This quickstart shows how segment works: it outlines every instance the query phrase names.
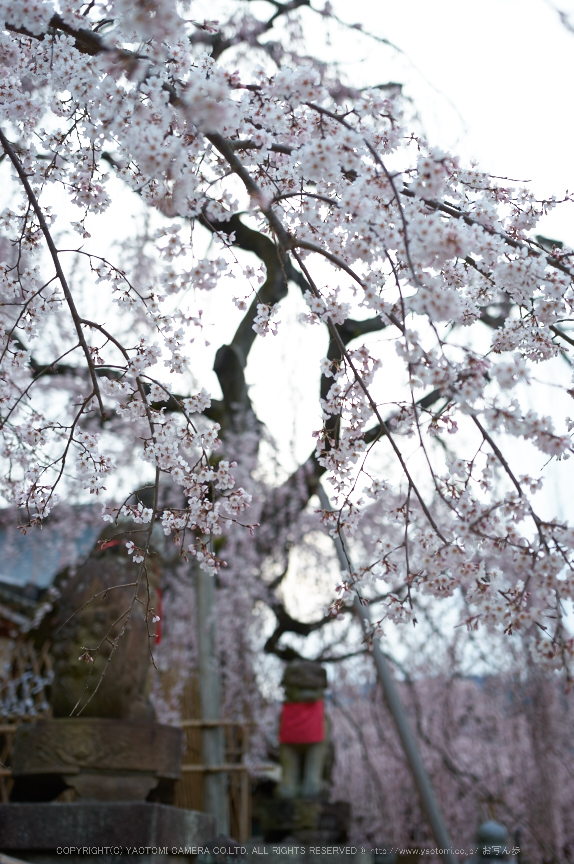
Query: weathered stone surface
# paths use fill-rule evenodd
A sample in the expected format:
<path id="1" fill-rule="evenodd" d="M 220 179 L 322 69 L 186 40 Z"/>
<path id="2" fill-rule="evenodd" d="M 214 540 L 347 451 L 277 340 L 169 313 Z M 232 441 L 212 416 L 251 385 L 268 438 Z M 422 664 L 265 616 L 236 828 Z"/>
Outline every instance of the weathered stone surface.
<path id="1" fill-rule="evenodd" d="M 261 809 L 261 826 L 264 840 L 281 842 L 288 836 L 301 845 L 327 845 L 344 843 L 347 839 L 350 823 L 350 805 L 346 802 L 324 802 L 298 798 L 294 799 L 270 799 Z"/>
<path id="2" fill-rule="evenodd" d="M 86 769 L 106 771 L 144 771 L 159 777 L 178 779 L 181 775 L 181 760 L 183 749 L 183 732 L 179 728 L 153 723 L 94 718 L 59 718 L 39 721 L 33 724 L 20 724 L 15 737 L 13 763 L 14 777 L 29 774 L 74 774 Z"/>
<path id="3" fill-rule="evenodd" d="M 159 787 L 155 800 L 171 804 L 174 781 L 181 776 L 181 760 L 183 749 L 183 732 L 178 728 L 152 723 L 96 718 L 57 718 L 19 726 L 16 734 L 13 761 L 14 786 L 12 801 L 50 801 L 59 796 L 66 788 L 73 789 L 78 798 L 103 801 L 144 801 L 151 791 Z"/>
<path id="4" fill-rule="evenodd" d="M 211 815 L 148 802 L 85 802 L 65 803 L 13 803 L 0 805 L 0 848 L 10 853 L 45 852 L 55 851 L 61 847 L 122 847 L 125 854 L 126 847 L 168 847 L 171 855 L 173 848 L 205 845 L 215 835 L 215 821 Z"/>
<path id="5" fill-rule="evenodd" d="M 146 582 L 142 584 L 139 593 L 141 604 L 137 603 L 130 617 L 125 616 L 131 604 L 139 566 L 131 561 L 123 544 L 113 540 L 110 548 L 95 549 L 86 562 L 73 574 L 65 572 L 58 577 L 57 586 L 62 593 L 55 607 L 55 615 L 50 618 L 52 633 L 58 633 L 51 646 L 54 659 L 54 681 L 52 686 L 51 701 L 54 716 L 65 718 L 76 712 L 79 701 L 83 717 L 101 717 L 153 721 L 155 717 L 149 698 L 149 679 L 150 663 L 149 640 L 156 627 L 143 617 L 148 607 Z M 150 581 L 151 607 L 157 608 L 156 590 L 160 574 L 152 567 L 149 574 Z M 88 664 L 78 661 L 87 646 L 99 645 L 106 634 L 107 638 Z M 113 651 L 113 656 L 108 669 L 108 660 Z M 135 535 L 136 544 L 142 539 Z"/>
<path id="6" fill-rule="evenodd" d="M 74 790 L 76 798 L 97 801 L 143 801 L 147 799 L 150 792 L 158 787 L 159 777 L 143 772 L 133 772 L 128 776 L 115 772 L 109 776 L 100 772 L 82 772 L 77 774 L 62 776 L 67 786 Z"/>

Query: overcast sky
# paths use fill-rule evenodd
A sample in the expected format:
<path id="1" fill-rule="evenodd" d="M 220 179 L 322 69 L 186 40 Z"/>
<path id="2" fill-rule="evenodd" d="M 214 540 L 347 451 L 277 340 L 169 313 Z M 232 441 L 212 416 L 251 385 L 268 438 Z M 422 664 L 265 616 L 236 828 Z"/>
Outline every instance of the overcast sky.
<path id="1" fill-rule="evenodd" d="M 560 21 L 556 8 L 545 0 L 399 0 L 352 0 L 334 0 L 333 6 L 339 17 L 350 23 L 357 22 L 401 48 L 403 55 L 373 43 L 366 53 L 364 41 L 359 50 L 347 39 L 348 73 L 375 84 L 391 79 L 404 83 L 420 111 L 430 141 L 453 151 L 468 159 L 474 157 L 492 174 L 530 181 L 537 194 L 544 197 L 574 189 L 573 153 L 574 121 L 572 90 L 574 79 L 574 36 Z M 569 245 L 574 243 L 574 204 L 549 218 L 544 231 L 558 233 Z M 574 12 L 574 2 L 559 3 L 561 11 Z"/>

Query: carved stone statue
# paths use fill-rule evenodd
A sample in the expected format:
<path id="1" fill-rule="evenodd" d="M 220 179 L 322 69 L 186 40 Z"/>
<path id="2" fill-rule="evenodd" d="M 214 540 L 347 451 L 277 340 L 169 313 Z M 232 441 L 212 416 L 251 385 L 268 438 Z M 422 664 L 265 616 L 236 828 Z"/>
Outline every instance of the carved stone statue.
<path id="1" fill-rule="evenodd" d="M 325 716 L 323 695 L 327 685 L 326 672 L 320 664 L 312 661 L 301 660 L 292 662 L 286 668 L 282 682 L 285 689 L 285 697 L 280 722 L 279 745 L 282 780 L 275 793 L 281 798 L 297 798 L 318 799 L 324 790 L 323 777 L 327 754 L 327 720 Z"/>
<path id="2" fill-rule="evenodd" d="M 271 842 L 292 838 L 303 844 L 346 843 L 350 822 L 350 805 L 346 802 L 329 802 L 330 771 L 332 767 L 333 755 L 323 697 L 327 684 L 326 671 L 317 661 L 297 660 L 288 664 L 283 677 L 285 700 L 282 707 L 279 736 L 279 756 L 282 769 L 282 780 L 275 790 L 274 797 L 260 800 L 258 816 L 264 840 Z"/>
<path id="3" fill-rule="evenodd" d="M 153 721 L 155 715 L 148 696 L 150 664 L 149 636 L 157 631 L 151 615 L 144 621 L 147 601 L 146 585 L 141 586 L 137 600 L 127 621 L 139 565 L 129 561 L 124 545 L 118 543 L 102 551 L 95 550 L 85 564 L 72 575 L 65 574 L 59 579 L 61 595 L 53 625 L 55 631 L 52 650 L 54 661 L 54 683 L 52 689 L 51 703 L 54 717 L 67 717 L 82 708 L 80 716 Z M 157 610 L 158 574 L 148 567 L 151 578 L 151 607 Z M 121 629 L 127 623 L 125 631 L 120 637 Z"/>
<path id="4" fill-rule="evenodd" d="M 50 698 L 56 716 L 20 725 L 16 731 L 12 761 L 13 783 L 10 803 L 1 804 L 0 847 L 16 853 L 19 859 L 58 864 L 66 847 L 111 848 L 129 845 L 183 849 L 203 846 L 216 835 L 213 816 L 172 806 L 176 780 L 180 779 L 183 744 L 183 729 L 156 723 L 148 696 L 148 675 L 151 663 L 149 644 L 158 640 L 158 587 L 162 557 L 153 555 L 147 564 L 151 585 L 142 584 L 129 621 L 125 621 L 140 567 L 132 561 L 124 543 L 130 538 L 120 529 L 117 538 L 109 530 L 106 545 L 97 547 L 77 572 L 62 572 L 56 580 L 61 595 L 53 610 L 46 615 L 36 635 L 41 642 L 49 639 L 54 646 L 55 680 Z M 93 854 L 86 861 L 114 860 L 118 856 Z M 144 859 L 163 862 L 169 855 L 144 855 Z M 79 717 L 74 709 L 79 699 L 84 709 Z M 196 857 L 181 854 L 182 862 Z M 76 860 L 77 856 L 62 856 L 69 861 Z M 125 633 L 115 642 L 125 624 Z"/>
<path id="5" fill-rule="evenodd" d="M 148 565 L 150 585 L 141 584 L 137 601 L 132 602 L 139 568 L 128 556 L 123 537 L 95 549 L 85 563 L 74 573 L 64 573 L 57 579 L 61 595 L 53 614 L 43 627 L 50 629 L 42 635 L 53 637 L 54 679 L 51 696 L 53 718 L 19 727 L 15 741 L 13 763 L 14 786 L 11 797 L 15 801 L 38 801 L 87 799 L 105 801 L 154 799 L 170 803 L 175 781 L 180 776 L 183 735 L 180 729 L 157 724 L 148 693 L 151 660 L 150 648 L 156 636 L 159 572 L 152 558 Z"/>

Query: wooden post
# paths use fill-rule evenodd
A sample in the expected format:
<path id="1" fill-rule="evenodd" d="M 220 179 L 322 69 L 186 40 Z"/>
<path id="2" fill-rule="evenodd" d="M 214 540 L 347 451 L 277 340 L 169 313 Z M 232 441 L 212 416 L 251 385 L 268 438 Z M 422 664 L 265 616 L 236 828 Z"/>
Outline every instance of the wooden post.
<path id="1" fill-rule="evenodd" d="M 250 779 L 247 767 L 245 765 L 243 770 L 240 775 L 240 811 L 239 815 L 240 833 L 239 842 L 244 843 L 250 838 L 250 817 L 251 813 L 250 790 Z M 248 726 L 241 726 L 241 744 L 242 756 L 247 752 L 249 740 Z"/>

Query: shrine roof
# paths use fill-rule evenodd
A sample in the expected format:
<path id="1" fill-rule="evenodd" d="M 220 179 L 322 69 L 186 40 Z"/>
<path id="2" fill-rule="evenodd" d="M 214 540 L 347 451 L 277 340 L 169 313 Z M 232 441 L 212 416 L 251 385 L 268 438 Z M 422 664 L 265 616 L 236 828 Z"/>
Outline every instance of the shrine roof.
<path id="1" fill-rule="evenodd" d="M 91 506 L 80 506 L 66 509 L 69 511 L 58 518 L 49 518 L 42 527 L 29 528 L 24 531 L 18 527 L 15 510 L 0 510 L 0 589 L 3 585 L 6 590 L 36 599 L 40 593 L 51 586 L 57 574 L 67 567 L 80 563 L 88 556 L 102 530 L 102 524 L 97 515 L 98 508 Z"/>

